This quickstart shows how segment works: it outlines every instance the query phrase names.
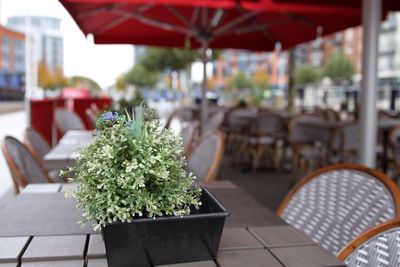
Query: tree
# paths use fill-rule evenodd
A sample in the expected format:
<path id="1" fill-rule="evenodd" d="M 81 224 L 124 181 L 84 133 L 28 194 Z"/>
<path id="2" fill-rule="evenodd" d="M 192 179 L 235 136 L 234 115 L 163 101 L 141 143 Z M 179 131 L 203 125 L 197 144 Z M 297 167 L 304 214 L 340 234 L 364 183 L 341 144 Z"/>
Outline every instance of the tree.
<path id="1" fill-rule="evenodd" d="M 295 75 L 294 73 L 295 78 L 295 82 L 297 85 L 301 85 L 318 82 L 319 81 L 321 76 L 320 75 L 319 71 L 312 65 L 307 63 L 300 65 L 295 69 Z"/>
<path id="2" fill-rule="evenodd" d="M 43 88 L 45 90 L 54 90 L 60 88 L 61 88 L 67 85 L 67 78 L 65 77 L 63 72 L 61 68 L 57 66 L 52 72 L 47 66 L 44 60 L 41 60 L 38 65 L 38 82 L 39 86 Z"/>
<path id="3" fill-rule="evenodd" d="M 254 86 L 253 82 L 248 78 L 247 78 L 245 74 L 241 72 L 238 72 L 233 76 L 229 82 L 228 87 L 232 89 L 236 89 L 240 90 L 247 89 L 252 89 Z"/>
<path id="4" fill-rule="evenodd" d="M 269 89 L 269 78 L 266 72 L 267 71 L 259 70 L 253 74 L 253 78 L 255 87 L 261 91 L 265 91 L 265 90 Z"/>
<path id="5" fill-rule="evenodd" d="M 349 58 L 343 54 L 341 53 L 337 53 L 339 54 L 333 54 L 329 56 L 324 67 L 324 75 L 332 79 L 334 83 L 338 84 L 339 83 L 347 81 L 351 81 L 352 77 L 354 73 L 354 68 L 353 64 Z"/>
<path id="6" fill-rule="evenodd" d="M 124 91 L 126 87 L 125 76 L 125 74 L 122 74 L 118 76 L 115 83 L 115 86 L 117 90 Z"/>
<path id="7" fill-rule="evenodd" d="M 157 84 L 160 79 L 160 74 L 156 71 L 153 69 L 149 69 L 143 64 L 139 62 L 132 67 L 125 76 L 125 82 L 128 84 L 134 85 L 140 87 L 153 87 Z"/>
<path id="8" fill-rule="evenodd" d="M 81 76 L 72 76 L 69 80 L 68 82 L 69 86 L 78 87 L 85 87 L 89 89 L 91 91 L 97 91 L 101 90 L 101 89 L 97 82 L 87 77 Z"/>

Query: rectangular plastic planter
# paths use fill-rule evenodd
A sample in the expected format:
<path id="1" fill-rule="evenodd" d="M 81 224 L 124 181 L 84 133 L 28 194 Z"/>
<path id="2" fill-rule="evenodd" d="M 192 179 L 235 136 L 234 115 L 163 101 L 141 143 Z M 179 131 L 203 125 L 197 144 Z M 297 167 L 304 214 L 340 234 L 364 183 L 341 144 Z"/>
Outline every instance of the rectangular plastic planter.
<path id="1" fill-rule="evenodd" d="M 225 220 L 229 214 L 224 208 L 210 193 L 207 189 L 203 188 L 201 196 L 201 200 L 202 204 L 199 210 L 193 210 L 190 215 L 181 217 L 170 216 L 154 218 L 140 218 L 131 223 L 114 223 L 106 226 L 102 229 L 103 237 L 105 243 L 108 265 L 111 267 L 125 267 L 148 266 L 177 263 L 197 261 L 211 260 L 216 258 L 220 240 Z"/>

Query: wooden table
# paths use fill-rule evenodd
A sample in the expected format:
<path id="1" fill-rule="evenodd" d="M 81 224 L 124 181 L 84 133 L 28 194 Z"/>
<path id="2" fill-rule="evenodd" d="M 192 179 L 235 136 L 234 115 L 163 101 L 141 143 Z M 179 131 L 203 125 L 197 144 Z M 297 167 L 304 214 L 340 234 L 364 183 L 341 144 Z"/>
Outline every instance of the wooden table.
<path id="1" fill-rule="evenodd" d="M 75 160 L 76 156 L 76 149 L 82 147 L 80 148 L 87 146 L 91 141 L 93 137 L 93 131 L 87 131 L 71 130 L 64 135 L 59 142 L 49 153 L 44 156 L 44 162 L 45 168 L 49 170 L 53 169 L 62 170 L 73 164 Z"/>
<path id="2" fill-rule="evenodd" d="M 63 193 L 69 188 L 73 190 L 74 186 L 69 185 L 51 184 L 42 185 L 34 184 L 25 188 L 22 193 L 0 210 L 0 267 L 21 265 L 23 267 L 33 266 L 52 267 L 86 266 L 93 267 L 107 266 L 104 244 L 100 234 L 94 231 L 88 226 L 82 228 L 76 223 L 80 217 L 80 213 L 75 207 L 76 202 L 72 199 L 65 199 Z M 344 266 L 334 256 L 317 245 L 311 240 L 282 220 L 243 191 L 229 182 L 215 182 L 207 187 L 231 213 L 227 220 L 223 233 L 216 262 L 210 261 L 170 265 L 170 267 L 212 267 L 220 266 L 225 267 L 260 266 L 283 267 Z"/>

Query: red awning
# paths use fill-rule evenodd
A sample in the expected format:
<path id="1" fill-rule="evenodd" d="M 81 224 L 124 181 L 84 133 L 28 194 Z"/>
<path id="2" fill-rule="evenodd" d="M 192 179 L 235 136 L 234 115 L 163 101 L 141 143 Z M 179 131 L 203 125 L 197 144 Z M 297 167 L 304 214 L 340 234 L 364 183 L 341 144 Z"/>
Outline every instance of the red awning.
<path id="1" fill-rule="evenodd" d="M 151 1 L 137 0 L 60 0 L 85 34 L 93 34 L 95 43 L 102 44 L 136 44 L 169 47 L 183 47 L 189 45 L 194 48 L 201 47 L 204 40 L 208 41 L 208 46 L 212 48 L 231 48 L 246 49 L 262 51 L 273 50 L 277 42 L 281 43 L 284 49 L 315 39 L 318 31 L 325 35 L 361 24 L 361 12 L 359 8 L 345 7 L 306 6 L 297 4 L 278 4 L 270 0 L 155 0 Z"/>

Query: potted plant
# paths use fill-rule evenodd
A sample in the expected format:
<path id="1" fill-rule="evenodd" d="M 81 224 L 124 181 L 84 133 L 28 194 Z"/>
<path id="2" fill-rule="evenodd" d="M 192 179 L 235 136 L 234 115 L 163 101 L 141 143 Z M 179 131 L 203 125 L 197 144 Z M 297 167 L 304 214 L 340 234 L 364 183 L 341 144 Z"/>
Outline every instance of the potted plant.
<path id="1" fill-rule="evenodd" d="M 109 112 L 102 114 L 99 118 L 93 140 L 90 145 L 80 151 L 75 165 L 67 171 L 70 181 L 77 184 L 77 190 L 67 193 L 77 199 L 77 207 L 83 211 L 84 222 L 92 222 L 95 229 L 101 229 L 105 245 L 109 267 L 145 266 L 215 259 L 227 212 L 206 189 L 192 185 L 196 177 L 185 171 L 186 163 L 182 151 L 181 138 L 168 129 L 164 129 L 158 120 L 145 121 L 143 109 L 139 108 L 132 119 L 128 116 L 122 116 Z"/>

